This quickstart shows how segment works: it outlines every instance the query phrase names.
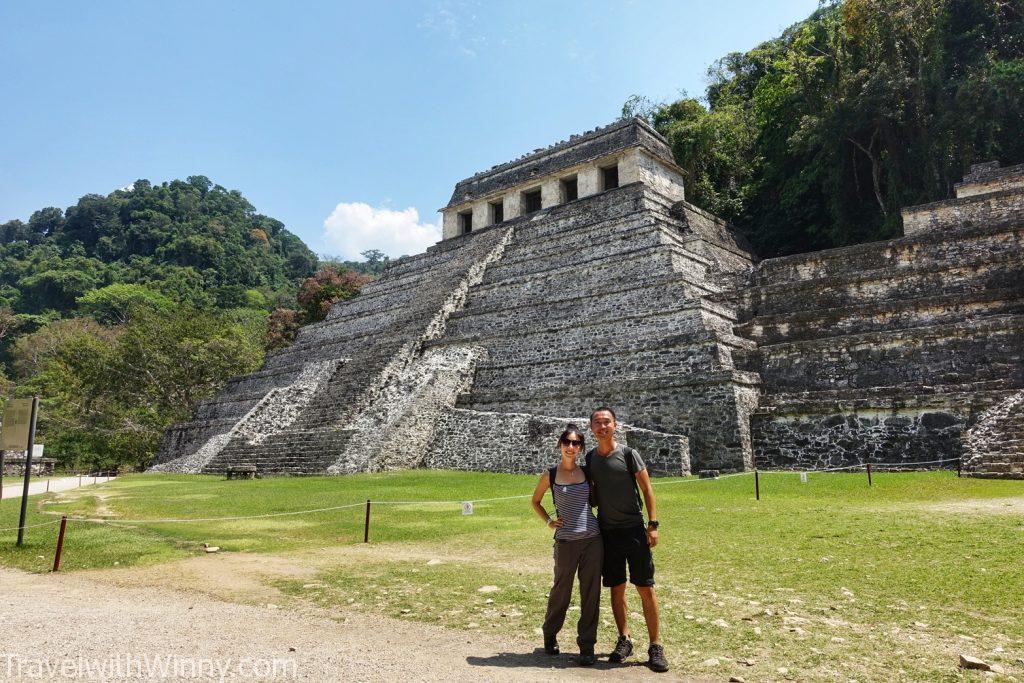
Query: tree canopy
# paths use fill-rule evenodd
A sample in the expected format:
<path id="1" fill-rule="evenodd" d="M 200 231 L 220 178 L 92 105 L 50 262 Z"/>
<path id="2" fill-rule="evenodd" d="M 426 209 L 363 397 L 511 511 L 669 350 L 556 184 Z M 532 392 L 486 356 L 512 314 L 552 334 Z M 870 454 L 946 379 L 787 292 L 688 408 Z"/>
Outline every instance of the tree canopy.
<path id="1" fill-rule="evenodd" d="M 176 303 L 202 310 L 247 306 L 261 309 L 271 302 L 293 298 L 300 280 L 315 273 L 317 258 L 298 237 L 286 230 L 281 222 L 260 214 L 238 191 L 223 188 L 202 175 L 155 185 L 144 179 L 107 195 L 89 194 L 64 211 L 51 206 L 34 212 L 26 224 L 17 219 L 0 225 L 0 306 L 8 306 L 16 313 L 54 318 L 74 313 L 87 293 L 113 285 L 140 285 Z"/>
<path id="2" fill-rule="evenodd" d="M 656 106 L 639 97 L 629 99 L 623 113 L 646 115 L 669 141 L 678 164 L 685 170 L 688 200 L 732 222 L 747 235 L 761 256 L 775 256 L 892 237 L 900 233 L 900 207 L 947 198 L 971 164 L 994 159 L 1008 164 L 1024 162 L 1024 3 L 1014 0 L 834 0 L 776 38 L 743 53 L 731 53 L 712 64 L 703 101 L 689 97 Z"/>

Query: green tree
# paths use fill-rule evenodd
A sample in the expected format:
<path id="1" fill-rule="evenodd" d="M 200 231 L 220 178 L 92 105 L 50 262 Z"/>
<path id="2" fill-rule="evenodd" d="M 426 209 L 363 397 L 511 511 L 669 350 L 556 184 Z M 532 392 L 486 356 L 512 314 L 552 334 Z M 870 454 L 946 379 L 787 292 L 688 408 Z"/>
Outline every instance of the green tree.
<path id="1" fill-rule="evenodd" d="M 133 315 L 143 309 L 159 311 L 167 311 L 173 308 L 174 304 L 169 298 L 143 285 L 133 284 L 113 284 L 102 288 L 93 290 L 78 298 L 79 310 L 104 324 L 124 324 L 130 321 Z"/>

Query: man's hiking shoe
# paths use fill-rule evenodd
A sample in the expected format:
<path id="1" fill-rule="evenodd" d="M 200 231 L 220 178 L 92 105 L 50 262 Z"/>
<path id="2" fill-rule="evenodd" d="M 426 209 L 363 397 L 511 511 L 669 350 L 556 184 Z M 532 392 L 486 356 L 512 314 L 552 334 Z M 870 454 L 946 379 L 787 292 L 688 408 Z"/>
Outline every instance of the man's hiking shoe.
<path id="1" fill-rule="evenodd" d="M 579 665 L 584 666 L 593 666 L 596 662 L 596 658 L 594 652 L 593 646 L 588 647 L 581 647 L 579 658 Z"/>
<path id="2" fill-rule="evenodd" d="M 657 672 L 665 672 L 669 670 L 669 666 L 664 653 L 664 648 L 660 645 L 651 644 L 648 650 L 649 660 L 648 665 L 651 670 Z"/>
<path id="3" fill-rule="evenodd" d="M 544 636 L 544 649 L 547 654 L 552 655 L 557 655 L 561 653 L 555 636 Z"/>
<path id="4" fill-rule="evenodd" d="M 633 645 L 628 636 L 620 635 L 612 652 L 609 657 L 609 662 L 616 663 L 620 663 L 633 654 Z"/>

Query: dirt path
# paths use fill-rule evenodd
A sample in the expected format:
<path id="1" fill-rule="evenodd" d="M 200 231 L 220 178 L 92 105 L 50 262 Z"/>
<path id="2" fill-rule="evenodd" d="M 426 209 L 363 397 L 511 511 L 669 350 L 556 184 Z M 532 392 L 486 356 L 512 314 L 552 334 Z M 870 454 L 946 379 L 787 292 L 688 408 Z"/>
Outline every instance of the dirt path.
<path id="1" fill-rule="evenodd" d="M 454 630 L 377 615 L 325 610 L 302 603 L 289 603 L 264 581 L 269 577 L 296 576 L 315 571 L 308 563 L 283 556 L 223 555 L 193 558 L 157 567 L 50 575 L 36 575 L 0 568 L 0 583 L 8 596 L 0 605 L 0 680 L 38 680 L 40 670 L 62 679 L 86 679 L 86 666 L 97 681 L 145 677 L 157 661 L 169 678 L 190 678 L 193 668 L 204 674 L 201 679 L 242 678 L 269 680 L 276 665 L 278 680 L 351 681 L 411 680 L 482 681 L 621 680 L 679 680 L 674 674 L 656 675 L 639 665 L 616 667 L 603 663 L 592 669 L 580 669 L 569 654 L 553 659 L 536 650 L 536 642 Z"/>

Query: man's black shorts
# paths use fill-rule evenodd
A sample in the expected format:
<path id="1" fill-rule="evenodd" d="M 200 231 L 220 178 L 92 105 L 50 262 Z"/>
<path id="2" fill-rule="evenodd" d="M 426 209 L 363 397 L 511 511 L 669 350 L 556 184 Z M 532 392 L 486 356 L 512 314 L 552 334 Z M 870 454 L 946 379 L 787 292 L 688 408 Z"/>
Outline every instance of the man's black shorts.
<path id="1" fill-rule="evenodd" d="M 603 586 L 608 587 L 616 586 L 626 582 L 626 568 L 628 564 L 630 582 L 637 586 L 654 586 L 654 563 L 645 527 L 639 526 L 622 529 L 602 529 L 602 537 L 604 545 L 603 578 Z"/>

